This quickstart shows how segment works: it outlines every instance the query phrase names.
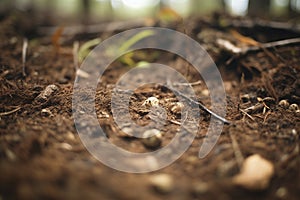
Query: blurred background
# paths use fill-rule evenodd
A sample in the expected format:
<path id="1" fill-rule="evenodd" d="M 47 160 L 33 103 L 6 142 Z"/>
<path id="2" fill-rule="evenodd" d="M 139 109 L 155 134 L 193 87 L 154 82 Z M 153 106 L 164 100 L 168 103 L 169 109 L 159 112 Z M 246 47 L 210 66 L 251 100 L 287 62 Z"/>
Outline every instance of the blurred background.
<path id="1" fill-rule="evenodd" d="M 61 24 L 73 22 L 76 23 L 80 22 L 89 23 L 116 20 L 123 20 L 141 17 L 154 17 L 160 9 L 166 7 L 170 8 L 183 17 L 187 17 L 191 15 L 204 15 L 216 11 L 225 12 L 233 15 L 246 16 L 244 15 L 266 17 L 274 19 L 290 19 L 299 15 L 300 11 L 300 0 L 208 0 L 210 1 L 204 0 L 0 0 L 0 13 L 1 19 L 10 13 L 15 11 L 28 12 L 37 16 L 39 20 L 46 21 L 51 20 Z"/>

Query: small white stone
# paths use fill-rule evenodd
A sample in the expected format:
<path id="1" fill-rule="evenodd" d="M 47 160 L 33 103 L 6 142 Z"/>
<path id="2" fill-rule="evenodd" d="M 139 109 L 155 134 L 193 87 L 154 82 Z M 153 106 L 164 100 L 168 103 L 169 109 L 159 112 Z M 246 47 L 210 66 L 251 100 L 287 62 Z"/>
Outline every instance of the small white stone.
<path id="1" fill-rule="evenodd" d="M 41 112 L 42 116 L 53 116 L 52 112 L 48 109 L 46 108 L 44 109 L 42 109 Z"/>
<path id="2" fill-rule="evenodd" d="M 295 112 L 298 110 L 299 110 L 299 106 L 296 104 L 292 104 L 289 106 L 289 110 Z"/>
<path id="3" fill-rule="evenodd" d="M 161 140 L 162 135 L 160 131 L 156 129 L 151 129 L 149 130 L 148 130 L 143 133 L 143 137 L 142 142 L 143 143 L 145 147 L 150 148 L 158 148 L 161 144 L 162 141 Z"/>
<path id="4" fill-rule="evenodd" d="M 205 89 L 201 91 L 201 94 L 204 96 L 209 96 L 210 93 L 208 89 Z"/>
<path id="5" fill-rule="evenodd" d="M 158 175 L 153 175 L 150 179 L 151 184 L 155 189 L 156 190 L 161 193 L 168 193 L 172 191 L 174 187 L 174 183 L 173 179 L 170 175 L 166 174 L 156 174 Z"/>
<path id="6" fill-rule="evenodd" d="M 75 137 L 73 133 L 69 131 L 68 131 L 66 135 L 66 138 L 72 141 L 76 140 L 75 139 Z"/>
<path id="7" fill-rule="evenodd" d="M 11 161 L 15 161 L 17 158 L 15 154 L 15 153 L 8 149 L 5 150 L 5 151 L 7 158 Z"/>
<path id="8" fill-rule="evenodd" d="M 233 177 L 233 182 L 234 184 L 245 188 L 251 190 L 262 190 L 266 189 L 269 185 L 270 180 L 272 177 L 274 173 L 274 168 L 273 164 L 269 161 L 263 158 L 260 155 L 256 154 L 255 155 L 249 156 L 244 162 L 240 173 Z"/>
<path id="9" fill-rule="evenodd" d="M 154 107 L 159 105 L 159 100 L 155 97 L 150 97 L 146 99 L 142 105 L 145 106 L 153 106 Z"/>
<path id="10" fill-rule="evenodd" d="M 288 108 L 290 104 L 289 103 L 286 99 L 284 99 L 278 102 L 280 103 L 278 105 L 283 108 L 287 109 Z"/>
<path id="11" fill-rule="evenodd" d="M 67 150 L 72 150 L 72 146 L 70 144 L 66 143 L 61 143 L 59 147 L 62 149 Z"/>
<path id="12" fill-rule="evenodd" d="M 59 89 L 56 85 L 52 84 L 53 85 L 48 85 L 35 99 L 36 101 L 41 102 L 46 102 L 55 92 L 59 90 Z"/>
<path id="13" fill-rule="evenodd" d="M 296 112 L 295 110 L 296 116 L 300 117 L 300 110 L 296 110 Z"/>
<path id="14" fill-rule="evenodd" d="M 286 196 L 288 192 L 286 188 L 285 187 L 281 187 L 275 192 L 277 193 L 275 193 L 278 198 L 282 198 L 286 197 Z"/>
<path id="15" fill-rule="evenodd" d="M 248 94 L 243 94 L 245 95 L 241 95 L 240 98 L 243 103 L 246 103 L 250 101 L 250 95 Z"/>
<path id="16" fill-rule="evenodd" d="M 162 136 L 161 132 L 159 131 L 161 130 L 155 129 L 148 129 L 150 130 L 146 130 L 143 134 L 143 138 L 147 138 L 153 136 L 157 136 L 155 137 L 161 138 Z"/>
<path id="17" fill-rule="evenodd" d="M 198 182 L 194 184 L 193 188 L 193 192 L 197 194 L 205 194 L 209 189 L 209 185 L 207 183 L 203 182 Z"/>
<path id="18" fill-rule="evenodd" d="M 171 109 L 170 109 L 173 114 L 180 114 L 183 108 L 184 108 L 184 104 L 180 102 L 177 102 L 171 106 Z"/>

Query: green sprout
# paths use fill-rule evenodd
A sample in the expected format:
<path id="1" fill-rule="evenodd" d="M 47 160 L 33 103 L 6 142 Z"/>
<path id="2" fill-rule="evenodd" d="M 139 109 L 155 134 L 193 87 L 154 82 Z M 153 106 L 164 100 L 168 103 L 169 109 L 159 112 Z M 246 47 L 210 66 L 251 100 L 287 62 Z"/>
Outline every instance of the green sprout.
<path id="1" fill-rule="evenodd" d="M 122 44 L 118 50 L 121 53 L 128 51 L 132 46 L 143 39 L 148 37 L 154 35 L 154 32 L 151 30 L 145 30 L 133 36 Z M 119 58 L 119 61 L 131 67 L 135 65 L 136 63 L 133 59 L 134 52 L 130 52 Z M 145 65 L 146 61 L 142 61 L 140 62 L 144 62 L 143 67 L 145 67 Z"/>
<path id="2" fill-rule="evenodd" d="M 123 52 L 129 50 L 129 48 L 133 46 L 135 44 L 141 40 L 150 36 L 154 35 L 154 32 L 151 30 L 145 30 L 133 36 L 122 44 L 122 45 L 119 49 L 120 52 Z"/>
<path id="3" fill-rule="evenodd" d="M 78 55 L 78 60 L 81 64 L 83 61 L 87 56 L 90 52 L 92 47 L 96 46 L 96 45 L 100 44 L 101 40 L 100 38 L 95 38 L 97 39 L 93 39 L 86 42 L 79 48 Z"/>

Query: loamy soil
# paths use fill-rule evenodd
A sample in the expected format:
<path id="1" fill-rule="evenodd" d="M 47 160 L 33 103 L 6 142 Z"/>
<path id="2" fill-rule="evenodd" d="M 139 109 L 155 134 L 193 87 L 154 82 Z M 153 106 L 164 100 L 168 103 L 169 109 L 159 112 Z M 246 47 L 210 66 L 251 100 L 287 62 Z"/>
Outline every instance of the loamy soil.
<path id="1" fill-rule="evenodd" d="M 51 42 L 51 36 L 43 36 L 30 33 L 28 50 L 26 58 L 26 77 L 22 73 L 22 57 L 23 33 L 11 17 L 7 17 L 1 21 L 0 45 L 1 49 L 0 60 L 0 199 L 217 199 L 298 199 L 300 195 L 300 168 L 299 151 L 300 117 L 299 112 L 279 105 L 280 101 L 284 99 L 290 104 L 300 104 L 300 43 L 248 52 L 244 55 L 234 55 L 216 44 L 217 38 L 232 39 L 238 44 L 247 43 L 247 39 L 239 37 L 233 38 L 232 30 L 263 43 L 296 37 L 300 34 L 290 30 L 278 31 L 260 27 L 244 28 L 235 27 L 231 29 L 221 26 L 217 18 L 205 19 L 190 18 L 177 25 L 170 25 L 171 28 L 184 32 L 204 46 L 215 61 L 221 73 L 226 91 L 227 111 L 226 119 L 231 120 L 231 124 L 225 125 L 217 144 L 209 155 L 202 159 L 198 158 L 199 147 L 205 138 L 210 116 L 202 110 L 199 124 L 200 128 L 190 148 L 174 163 L 158 171 L 142 174 L 123 173 L 110 168 L 97 161 L 84 147 L 75 128 L 72 112 L 72 96 L 75 73 L 73 58 L 73 41 L 79 41 L 81 45 L 91 38 L 91 35 L 81 35 L 65 39 L 58 49 Z M 121 75 L 131 68 L 116 60 L 109 68 L 98 87 L 95 102 L 99 122 L 108 135 L 111 142 L 125 149 L 135 152 L 149 152 L 168 144 L 180 126 L 169 121 L 162 128 L 163 135 L 159 144 L 151 148 L 143 143 L 141 139 L 125 137 L 123 132 L 116 125 L 112 116 L 110 99 L 112 92 L 111 88 Z M 259 154 L 273 163 L 275 167 L 275 173 L 267 189 L 260 191 L 251 191 L 235 186 L 231 178 L 240 171 L 240 160 L 254 154 Z M 176 121 L 180 116 L 170 110 L 176 99 L 172 91 L 157 85 L 147 85 L 136 90 L 130 101 L 130 113 L 133 121 L 141 125 L 149 123 L 149 110 L 141 105 L 148 97 L 156 96 L 167 111 L 167 118 Z M 145 58 L 145 52 L 136 52 L 134 59 L 162 63 L 172 67 L 183 74 L 191 82 L 199 82 L 199 75 L 184 60 L 165 52 L 156 52 L 155 58 Z M 158 174 L 167 174 L 172 181 L 170 190 L 163 192 L 158 188 L 152 187 L 151 178 Z M 204 83 L 192 85 L 198 99 L 209 107 L 211 102 Z M 38 101 L 37 97 L 49 84 L 55 84 L 59 88 L 44 101 Z M 102 32 L 96 36 L 106 38 L 116 33 Z M 241 112 L 254 105 L 258 108 L 248 113 Z M 232 18 L 224 16 L 229 22 Z M 151 50 L 148 55 L 155 55 Z"/>

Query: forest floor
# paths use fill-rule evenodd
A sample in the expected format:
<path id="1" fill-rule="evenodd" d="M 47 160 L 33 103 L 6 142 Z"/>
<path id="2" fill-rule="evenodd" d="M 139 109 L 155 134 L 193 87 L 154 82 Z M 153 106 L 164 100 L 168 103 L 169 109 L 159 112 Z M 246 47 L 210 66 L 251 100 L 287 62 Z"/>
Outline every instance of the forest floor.
<path id="1" fill-rule="evenodd" d="M 80 46 L 91 39 L 98 37 L 105 39 L 118 32 L 100 32 L 96 34 L 83 34 L 65 38 L 57 33 L 62 42 L 58 45 L 55 36 L 35 35 L 30 32 L 26 57 L 26 63 L 22 61 L 22 51 L 24 44 L 22 28 L 12 16 L 1 20 L 0 46 L 1 50 L 0 59 L 0 199 L 179 199 L 298 199 L 300 195 L 300 155 L 299 151 L 300 117 L 299 108 L 292 104 L 300 105 L 300 42 L 290 42 L 286 45 L 279 45 L 269 48 L 262 48 L 265 43 L 300 37 L 300 32 L 292 29 L 281 29 L 262 25 L 246 27 L 246 19 L 214 16 L 205 18 L 189 18 L 182 22 L 165 25 L 157 22 L 153 26 L 164 26 L 185 33 L 205 47 L 220 70 L 226 92 L 227 110 L 226 118 L 231 124 L 225 124 L 217 143 L 209 155 L 202 159 L 198 158 L 199 148 L 205 137 L 211 116 L 202 110 L 199 124 L 201 128 L 196 134 L 194 141 L 184 154 L 172 164 L 162 169 L 150 173 L 136 174 L 121 172 L 106 166 L 92 156 L 83 145 L 75 128 L 72 110 L 72 98 L 75 75 L 73 42 L 79 41 Z M 97 89 L 96 98 L 96 109 L 99 122 L 106 131 L 112 143 L 133 152 L 151 152 L 153 146 L 144 144 L 141 139 L 126 137 L 122 131 L 116 127 L 111 110 L 111 86 L 130 68 L 117 60 L 109 67 Z M 242 163 L 247 157 L 256 153 L 272 163 L 275 169 L 268 186 L 261 190 L 246 189 L 234 183 L 233 177 L 240 172 Z M 130 106 L 132 119 L 143 125 L 150 121 L 146 114 L 150 111 L 141 110 L 141 106 L 148 97 L 156 96 L 167 110 L 169 119 L 177 120 L 178 116 L 170 109 L 174 104 L 163 99 L 174 99 L 174 94 L 163 87 L 153 85 L 139 88 L 132 97 Z M 197 72 L 182 59 L 165 52 L 160 52 L 153 58 L 147 58 L 143 61 L 162 63 L 172 67 L 186 76 L 190 83 L 200 81 Z M 167 145 L 181 125 L 168 121 L 162 129 L 163 134 L 159 144 L 154 144 L 154 149 Z M 193 85 L 197 97 L 205 106 L 210 107 L 210 97 L 203 81 Z M 232 52 L 229 47 L 216 42 L 221 38 L 230 41 L 237 46 L 256 46 L 257 50 L 251 50 L 242 55 Z M 42 101 L 38 100 L 40 94 L 52 83 L 58 88 Z M 162 175 L 167 181 L 160 183 L 153 181 L 155 176 Z M 22 69 L 25 63 L 25 75 Z M 136 61 L 144 56 L 137 56 Z"/>

